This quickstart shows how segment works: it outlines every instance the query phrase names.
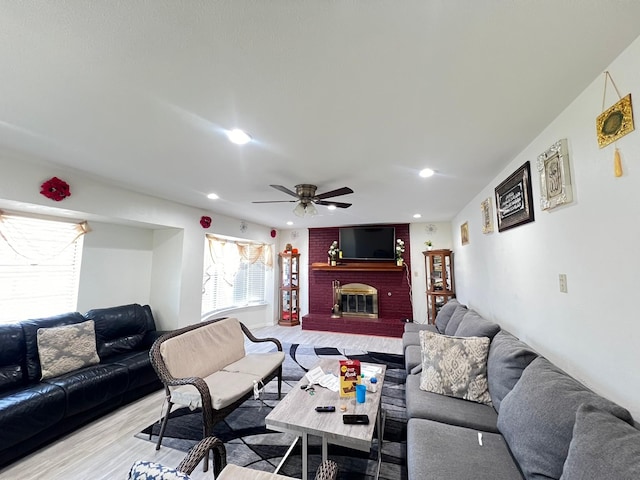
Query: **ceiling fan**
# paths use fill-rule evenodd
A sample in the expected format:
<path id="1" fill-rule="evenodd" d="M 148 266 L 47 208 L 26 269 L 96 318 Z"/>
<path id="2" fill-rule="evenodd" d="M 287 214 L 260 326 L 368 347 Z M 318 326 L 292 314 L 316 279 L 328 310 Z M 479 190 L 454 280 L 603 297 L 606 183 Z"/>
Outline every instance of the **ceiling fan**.
<path id="1" fill-rule="evenodd" d="M 294 209 L 294 213 L 299 216 L 303 216 L 307 214 L 312 216 L 318 213 L 314 204 L 320 205 L 333 206 L 340 208 L 348 208 L 353 204 L 324 200 L 328 198 L 354 193 L 352 189 L 347 187 L 343 187 L 335 190 L 316 195 L 317 186 L 309 184 L 300 184 L 295 186 L 295 192 L 281 185 L 269 185 L 282 192 L 297 198 L 296 200 L 264 201 L 255 201 L 251 203 L 278 203 L 289 202 L 287 203 L 299 202 Z"/>

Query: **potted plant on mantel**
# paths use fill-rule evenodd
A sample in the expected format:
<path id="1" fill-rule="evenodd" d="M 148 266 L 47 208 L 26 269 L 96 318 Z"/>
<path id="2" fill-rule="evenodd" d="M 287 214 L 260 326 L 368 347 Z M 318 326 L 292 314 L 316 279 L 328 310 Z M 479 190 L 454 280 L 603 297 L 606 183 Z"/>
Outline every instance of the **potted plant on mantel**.
<path id="1" fill-rule="evenodd" d="M 338 242 L 337 241 L 333 241 L 328 251 L 329 259 L 329 265 L 334 266 L 336 266 L 336 264 L 339 254 Z"/>
<path id="2" fill-rule="evenodd" d="M 431 251 L 432 249 L 432 241 L 430 240 L 428 240 L 424 242 L 426 247 L 427 251 Z"/>
<path id="3" fill-rule="evenodd" d="M 402 266 L 403 264 L 403 258 L 402 256 L 405 251 L 405 245 L 403 240 L 401 239 L 397 239 L 396 244 L 396 262 L 397 266 Z"/>

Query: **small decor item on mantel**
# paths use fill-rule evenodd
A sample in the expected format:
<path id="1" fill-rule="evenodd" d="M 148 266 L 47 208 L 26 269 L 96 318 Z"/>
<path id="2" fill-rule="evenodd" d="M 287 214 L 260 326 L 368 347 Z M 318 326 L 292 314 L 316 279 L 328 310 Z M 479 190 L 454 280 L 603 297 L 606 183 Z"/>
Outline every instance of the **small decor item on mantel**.
<path id="1" fill-rule="evenodd" d="M 337 241 L 333 241 L 328 251 L 329 261 L 328 263 L 332 266 L 336 266 L 338 257 L 339 257 L 339 252 L 338 243 Z"/>
<path id="2" fill-rule="evenodd" d="M 60 201 L 70 196 L 71 195 L 69 186 L 66 182 L 62 180 L 57 177 L 52 177 L 52 178 L 42 183 L 40 193 L 44 196 L 55 201 Z"/>
<path id="3" fill-rule="evenodd" d="M 632 103 L 630 94 L 622 98 L 609 72 L 604 71 L 605 79 L 602 106 L 603 113 L 596 118 L 596 125 L 599 148 L 603 148 L 634 130 Z M 605 111 L 605 105 L 607 82 L 610 80 L 617 94 L 619 101 Z M 619 177 L 623 175 L 620 153 L 617 144 L 614 151 L 614 176 Z"/>
<path id="4" fill-rule="evenodd" d="M 433 247 L 432 242 L 431 240 L 428 240 L 424 242 L 427 251 L 431 251 Z"/>
<path id="5" fill-rule="evenodd" d="M 396 258 L 397 266 L 402 266 L 403 264 L 403 254 L 405 251 L 405 244 L 403 240 L 401 239 L 397 239 L 396 242 Z"/>

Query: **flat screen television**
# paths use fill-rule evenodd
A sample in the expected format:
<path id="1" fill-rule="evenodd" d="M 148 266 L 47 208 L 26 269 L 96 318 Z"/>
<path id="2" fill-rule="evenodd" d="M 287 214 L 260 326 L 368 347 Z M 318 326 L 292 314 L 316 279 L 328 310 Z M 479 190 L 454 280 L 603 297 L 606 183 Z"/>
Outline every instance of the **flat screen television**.
<path id="1" fill-rule="evenodd" d="M 344 227 L 339 229 L 339 247 L 342 252 L 342 259 L 361 260 L 372 260 L 387 261 L 395 259 L 395 228 L 388 226 L 364 226 L 360 227 Z"/>

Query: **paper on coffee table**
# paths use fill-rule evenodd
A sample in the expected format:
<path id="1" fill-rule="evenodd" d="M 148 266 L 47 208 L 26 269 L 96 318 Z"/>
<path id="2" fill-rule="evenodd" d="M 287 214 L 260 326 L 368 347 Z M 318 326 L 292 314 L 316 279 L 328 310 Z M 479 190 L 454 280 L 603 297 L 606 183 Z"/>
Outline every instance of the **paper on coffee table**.
<path id="1" fill-rule="evenodd" d="M 317 384 L 330 390 L 335 392 L 339 392 L 339 381 L 338 377 L 332 374 L 326 374 L 319 366 L 307 372 L 305 375 L 310 384 Z"/>

